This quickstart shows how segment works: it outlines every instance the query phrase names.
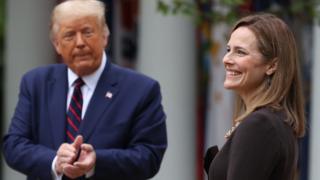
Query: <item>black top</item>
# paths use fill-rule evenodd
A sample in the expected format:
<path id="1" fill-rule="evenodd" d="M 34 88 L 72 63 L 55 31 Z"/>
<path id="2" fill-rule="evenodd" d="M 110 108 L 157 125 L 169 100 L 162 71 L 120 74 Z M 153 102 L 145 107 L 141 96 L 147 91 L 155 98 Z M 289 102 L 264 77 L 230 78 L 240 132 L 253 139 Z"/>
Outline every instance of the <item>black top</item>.
<path id="1" fill-rule="evenodd" d="M 287 124 L 284 121 L 285 116 L 283 112 L 276 112 L 266 108 L 261 108 L 250 115 L 239 125 L 213 160 L 210 166 L 209 173 L 209 180 L 292 180 L 294 176 L 294 172 L 296 168 L 297 164 L 298 150 L 297 139 L 294 135 L 292 128 Z"/>

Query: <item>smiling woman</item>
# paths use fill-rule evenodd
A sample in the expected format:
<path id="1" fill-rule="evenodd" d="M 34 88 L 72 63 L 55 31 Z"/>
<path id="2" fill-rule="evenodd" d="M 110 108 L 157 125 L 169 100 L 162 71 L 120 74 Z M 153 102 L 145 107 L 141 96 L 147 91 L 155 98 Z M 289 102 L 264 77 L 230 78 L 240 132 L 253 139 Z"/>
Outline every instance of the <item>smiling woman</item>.
<path id="1" fill-rule="evenodd" d="M 282 20 L 275 16 L 270 14 L 255 14 L 242 18 L 237 22 L 232 30 L 223 61 L 226 71 L 226 77 L 224 83 L 224 87 L 232 90 L 237 94 L 238 102 L 236 109 L 235 116 L 233 120 L 235 125 L 227 134 L 227 141 L 212 161 L 208 173 L 210 180 L 293 180 L 296 174 L 298 158 L 298 138 L 304 136 L 305 128 L 304 106 L 300 76 L 297 49 L 293 34 L 289 28 Z"/>
<path id="2" fill-rule="evenodd" d="M 251 96 L 255 94 L 255 90 L 267 79 L 273 74 L 276 69 L 277 61 L 272 60 L 268 62 L 263 55 L 259 52 L 257 39 L 255 35 L 249 28 L 245 27 L 240 27 L 234 31 L 231 36 L 229 42 L 227 46 L 227 53 L 223 59 L 226 69 L 226 78 L 224 84 L 224 88 L 235 90 L 248 105 L 250 101 Z"/>

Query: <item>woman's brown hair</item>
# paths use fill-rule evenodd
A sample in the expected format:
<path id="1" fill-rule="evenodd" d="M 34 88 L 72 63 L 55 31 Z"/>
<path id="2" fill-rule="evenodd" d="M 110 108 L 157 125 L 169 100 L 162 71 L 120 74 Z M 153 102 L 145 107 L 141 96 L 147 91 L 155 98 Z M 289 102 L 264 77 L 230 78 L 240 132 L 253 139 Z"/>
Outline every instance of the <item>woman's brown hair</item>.
<path id="1" fill-rule="evenodd" d="M 232 32 L 240 27 L 246 27 L 254 33 L 257 39 L 258 49 L 267 62 L 277 61 L 277 70 L 271 75 L 266 77 L 265 82 L 257 89 L 250 102 L 250 107 L 246 107 L 244 103 L 240 97 L 237 97 L 235 112 L 235 118 L 234 122 L 240 122 L 247 116 L 258 108 L 263 107 L 269 107 L 275 110 L 284 110 L 287 117 L 285 121 L 292 127 L 297 137 L 303 137 L 305 130 L 304 99 L 302 89 L 301 77 L 297 47 L 293 34 L 285 22 L 274 15 L 265 13 L 261 14 L 256 14 L 247 16 L 241 19 L 237 22 L 232 30 Z"/>

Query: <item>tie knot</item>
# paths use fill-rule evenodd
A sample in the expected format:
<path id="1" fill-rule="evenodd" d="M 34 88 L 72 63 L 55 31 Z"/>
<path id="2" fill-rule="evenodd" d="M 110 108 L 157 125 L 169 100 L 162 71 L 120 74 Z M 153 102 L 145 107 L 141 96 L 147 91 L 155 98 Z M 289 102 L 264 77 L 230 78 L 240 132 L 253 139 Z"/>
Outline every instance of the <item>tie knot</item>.
<path id="1" fill-rule="evenodd" d="M 82 77 L 81 79 L 80 77 L 76 79 L 73 84 L 76 86 L 74 87 L 82 87 L 84 84 L 84 80 L 83 82 Z"/>

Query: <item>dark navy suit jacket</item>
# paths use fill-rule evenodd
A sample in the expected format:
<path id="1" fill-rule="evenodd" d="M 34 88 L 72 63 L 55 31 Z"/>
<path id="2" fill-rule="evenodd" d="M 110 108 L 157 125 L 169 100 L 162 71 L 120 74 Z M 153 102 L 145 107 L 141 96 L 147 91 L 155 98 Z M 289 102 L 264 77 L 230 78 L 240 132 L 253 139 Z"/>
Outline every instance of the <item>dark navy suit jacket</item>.
<path id="1" fill-rule="evenodd" d="M 150 178 L 158 172 L 167 144 L 165 116 L 161 103 L 160 85 L 154 80 L 136 72 L 116 66 L 107 61 L 106 66 L 99 80 L 79 130 L 84 138 L 84 142 L 93 145 L 96 151 L 97 158 L 94 175 L 92 179 L 117 180 L 129 179 L 134 180 Z M 3 152 L 8 165 L 14 169 L 27 175 L 29 179 L 51 179 L 51 165 L 57 150 L 65 140 L 66 118 L 66 101 L 68 88 L 67 77 L 67 66 L 62 63 L 34 69 L 23 76 L 20 87 L 19 100 L 8 131 L 3 140 Z"/>

